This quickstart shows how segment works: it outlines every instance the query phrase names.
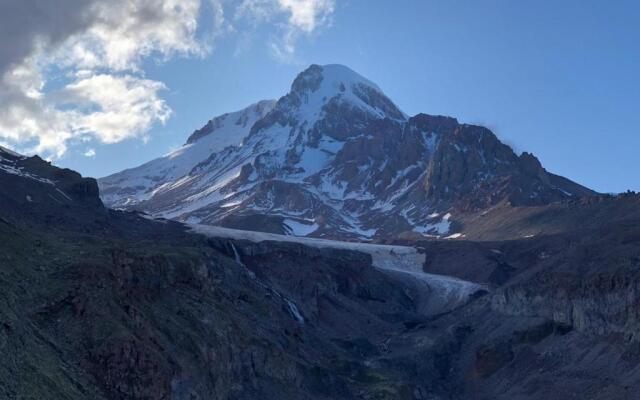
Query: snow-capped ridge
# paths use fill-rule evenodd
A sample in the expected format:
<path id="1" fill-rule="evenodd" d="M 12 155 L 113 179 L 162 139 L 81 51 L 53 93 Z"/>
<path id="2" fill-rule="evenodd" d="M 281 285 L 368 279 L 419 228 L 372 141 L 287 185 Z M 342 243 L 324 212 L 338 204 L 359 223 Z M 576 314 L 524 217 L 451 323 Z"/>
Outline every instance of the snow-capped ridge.
<path id="1" fill-rule="evenodd" d="M 20 158 L 24 158 L 25 156 L 16 152 L 12 150 L 7 148 L 0 145 L 0 154 L 3 153 L 5 153 L 11 156 Z"/>
<path id="2" fill-rule="evenodd" d="M 220 133 L 221 129 L 231 130 L 235 127 L 247 132 L 256 121 L 264 116 L 275 107 L 276 100 L 263 100 L 256 103 L 252 104 L 245 108 L 234 112 L 226 113 L 209 120 L 207 124 L 201 128 L 194 131 L 186 141 L 185 145 L 194 143 L 209 135 L 214 134 L 220 136 L 216 140 L 226 142 L 223 144 L 230 143 L 227 145 L 238 145 L 244 137 L 235 138 L 224 133 Z"/>
<path id="3" fill-rule="evenodd" d="M 321 66 L 316 64 L 313 64 L 298 75 L 295 79 L 291 87 L 291 92 L 301 92 L 307 90 L 314 92 L 321 88 L 322 83 L 327 88 L 332 88 L 338 91 L 343 91 L 352 86 L 357 85 L 361 85 L 368 86 L 382 93 L 383 93 L 379 86 L 346 66 L 339 64 L 330 64 Z"/>
<path id="4" fill-rule="evenodd" d="M 275 105 L 275 100 L 263 100 L 238 111 L 224 114 L 211 120 L 202 128 L 190 136 L 186 144 L 161 157 L 148 162 L 136 168 L 128 169 L 101 179 L 100 183 L 102 195 L 106 203 L 114 207 L 123 207 L 132 206 L 150 198 L 160 191 L 167 188 L 176 187 L 175 183 L 190 173 L 192 169 L 204 161 L 210 158 L 212 154 L 216 154 L 231 146 L 239 146 L 248 135 L 253 125 L 271 111 Z"/>
<path id="5" fill-rule="evenodd" d="M 372 240 L 402 235 L 431 237 L 465 233 L 459 223 L 466 213 L 481 211 L 499 204 L 542 204 L 590 193 L 588 189 L 549 174 L 531 157 L 517 155 L 487 128 L 459 123 L 455 118 L 420 114 L 409 118 L 372 82 L 343 65 L 313 65 L 296 76 L 289 92 L 278 100 L 258 103 L 244 110 L 215 118 L 191 136 L 186 145 L 166 156 L 129 171 L 100 180 L 103 198 L 109 205 L 140 209 L 155 215 L 193 223 L 219 225 L 303 236 Z"/>
<path id="6" fill-rule="evenodd" d="M 371 118 L 389 118 L 397 120 L 406 120 L 407 116 L 391 101 L 377 85 L 345 66 L 336 64 L 322 66 L 314 64 L 298 75 L 294 81 L 288 94 L 279 100 L 277 108 L 300 125 L 306 124 L 307 128 L 311 128 L 324 115 L 333 110 L 355 108 Z"/>

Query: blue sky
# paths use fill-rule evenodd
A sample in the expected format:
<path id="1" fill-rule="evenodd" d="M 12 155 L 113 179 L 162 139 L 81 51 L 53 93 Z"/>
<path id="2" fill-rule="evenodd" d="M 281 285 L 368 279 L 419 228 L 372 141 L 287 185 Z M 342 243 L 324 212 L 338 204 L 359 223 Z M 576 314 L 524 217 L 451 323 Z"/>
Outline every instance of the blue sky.
<path id="1" fill-rule="evenodd" d="M 212 47 L 202 54 L 192 52 L 140 58 L 136 77 L 165 85 L 165 89 L 157 89 L 157 95 L 172 112 L 163 125 L 157 117 L 143 133 L 107 145 L 91 136 L 69 141 L 66 151 L 54 162 L 92 176 L 102 176 L 145 162 L 183 144 L 190 133 L 216 115 L 241 108 L 264 98 L 277 98 L 286 93 L 295 75 L 310 64 L 343 63 L 378 84 L 406 114 L 424 113 L 450 115 L 463 122 L 485 125 L 518 151 L 532 151 L 549 170 L 603 192 L 640 190 L 640 172 L 637 155 L 640 143 L 640 3 L 629 1 L 604 2 L 598 1 L 517 2 L 513 1 L 403 1 L 335 0 L 313 27 L 306 25 L 294 33 L 285 26 L 292 19 L 285 10 L 277 17 L 232 18 L 226 2 L 225 15 L 232 25 L 211 40 Z M 211 13 L 205 9 L 200 11 L 198 34 L 205 38 L 212 29 Z M 273 52 L 273 41 L 282 45 L 288 32 L 295 48 L 283 56 Z M 48 87 L 55 87 L 55 72 L 48 72 Z M 96 154 L 90 158 L 84 155 L 91 148 Z"/>

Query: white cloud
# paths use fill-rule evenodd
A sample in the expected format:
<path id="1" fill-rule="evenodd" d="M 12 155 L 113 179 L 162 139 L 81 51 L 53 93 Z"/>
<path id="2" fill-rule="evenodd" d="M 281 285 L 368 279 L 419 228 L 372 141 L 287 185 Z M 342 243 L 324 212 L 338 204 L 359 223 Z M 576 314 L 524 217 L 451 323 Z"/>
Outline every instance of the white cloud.
<path id="1" fill-rule="evenodd" d="M 89 148 L 82 154 L 86 157 L 90 158 L 95 157 L 96 153 L 95 149 Z"/>
<path id="2" fill-rule="evenodd" d="M 10 78 L 5 80 L 6 93 L 0 96 L 0 137 L 22 146 L 25 151 L 41 153 L 48 157 L 60 157 L 67 151 L 67 145 L 70 140 L 92 137 L 103 143 L 115 143 L 125 139 L 144 136 L 153 124 L 166 122 L 172 111 L 159 96 L 159 91 L 166 89 L 162 83 L 129 75 L 119 75 L 90 73 L 90 75 L 78 74 L 79 78 L 66 85 L 62 90 L 46 94 L 42 93 L 38 88 L 39 75 L 35 75 L 32 80 L 27 79 L 11 82 Z"/>
<path id="3" fill-rule="evenodd" d="M 278 0 L 280 7 L 290 13 L 289 24 L 294 27 L 308 33 L 312 32 L 316 27 L 323 24 L 326 20 L 334 11 L 334 0 Z"/>
<path id="4" fill-rule="evenodd" d="M 27 152 L 39 152 L 48 157 L 61 157 L 72 140 L 92 137 L 104 143 L 115 143 L 128 138 L 144 137 L 155 123 L 165 123 L 171 111 L 158 93 L 165 88 L 164 84 L 144 78 L 139 64 L 145 57 L 154 56 L 164 59 L 178 55 L 204 55 L 208 49 L 208 43 L 196 37 L 201 0 L 100 0 L 43 2 L 38 0 L 11 0 L 0 4 L 0 80 L 0 138 Z M 46 78 L 51 67 L 63 71 L 62 76 L 72 77 L 61 90 L 46 90 Z M 217 14 L 217 23 L 221 23 L 222 14 Z"/>
<path id="5" fill-rule="evenodd" d="M 171 114 L 170 108 L 160 96 L 165 87 L 163 83 L 145 78 L 141 62 L 150 57 L 164 60 L 177 56 L 203 56 L 210 53 L 214 41 L 225 33 L 238 32 L 225 17 L 228 7 L 235 9 L 235 15 L 256 24 L 285 18 L 285 22 L 280 24 L 281 38 L 272 44 L 275 54 L 280 53 L 284 58 L 295 51 L 295 44 L 301 34 L 309 34 L 326 23 L 334 8 L 334 0 L 82 0 L 60 0 L 52 1 L 30 0 L 0 0 L 0 140 L 27 152 L 38 152 L 47 157 L 61 157 L 73 143 L 91 139 L 104 143 L 114 143 L 131 138 L 148 139 L 148 132 L 156 124 L 164 124 Z M 211 14 L 210 32 L 199 32 L 198 27 L 204 8 Z M 47 85 L 54 77 L 57 82 L 53 90 Z"/>
<path id="6" fill-rule="evenodd" d="M 335 0 L 243 0 L 241 4 L 236 11 L 236 19 L 249 18 L 259 22 L 275 22 L 280 29 L 280 35 L 272 37 L 269 45 L 274 54 L 280 59 L 286 61 L 290 60 L 295 52 L 297 43 L 301 35 L 309 35 L 319 28 L 330 23 L 330 19 L 335 9 Z M 281 17 L 285 17 L 285 22 L 279 22 Z"/>
<path id="7" fill-rule="evenodd" d="M 136 70 L 142 58 L 155 54 L 165 57 L 170 57 L 177 54 L 205 54 L 207 47 L 196 39 L 196 33 L 200 8 L 200 0 L 111 0 L 109 1 L 95 1 L 91 11 L 93 15 L 92 24 L 85 30 L 69 39 L 58 53 L 59 62 L 83 68 L 107 68 L 118 71 L 127 70 Z"/>
<path id="8" fill-rule="evenodd" d="M 104 143 L 116 143 L 128 138 L 143 135 L 151 125 L 156 122 L 165 123 L 171 112 L 165 102 L 158 95 L 158 91 L 165 89 L 164 85 L 159 82 L 139 78 L 128 75 L 120 76 L 101 74 L 78 80 L 66 86 L 57 96 L 61 104 L 70 104 L 75 106 L 72 115 L 67 115 L 70 124 L 69 128 L 78 135 L 85 134 L 94 135 Z M 85 106 L 88 110 L 82 110 Z"/>
<path id="9" fill-rule="evenodd" d="M 328 23 L 330 17 L 334 11 L 334 0 L 278 0 L 279 7 L 289 13 L 288 22 L 284 34 L 280 40 L 272 41 L 271 46 L 274 54 L 283 60 L 290 60 L 295 52 L 296 44 L 301 34 L 310 34 L 319 27 Z"/>

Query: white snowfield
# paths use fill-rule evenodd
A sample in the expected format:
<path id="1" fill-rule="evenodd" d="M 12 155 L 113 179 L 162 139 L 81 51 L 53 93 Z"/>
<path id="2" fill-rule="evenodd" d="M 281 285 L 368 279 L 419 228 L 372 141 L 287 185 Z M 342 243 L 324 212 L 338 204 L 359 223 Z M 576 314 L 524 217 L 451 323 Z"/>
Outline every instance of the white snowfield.
<path id="1" fill-rule="evenodd" d="M 420 253 L 415 247 L 337 241 L 324 239 L 290 236 L 269 233 L 239 230 L 206 225 L 190 224 L 192 231 L 210 237 L 250 241 L 257 243 L 265 241 L 272 241 L 296 243 L 312 247 L 350 250 L 363 252 L 371 255 L 373 266 L 379 269 L 394 275 L 410 286 L 417 286 L 423 289 L 424 299 L 420 299 L 420 311 L 427 315 L 436 315 L 456 308 L 466 303 L 473 294 L 481 290 L 486 290 L 486 286 L 452 277 L 427 273 L 422 270 L 426 257 L 425 253 Z"/>

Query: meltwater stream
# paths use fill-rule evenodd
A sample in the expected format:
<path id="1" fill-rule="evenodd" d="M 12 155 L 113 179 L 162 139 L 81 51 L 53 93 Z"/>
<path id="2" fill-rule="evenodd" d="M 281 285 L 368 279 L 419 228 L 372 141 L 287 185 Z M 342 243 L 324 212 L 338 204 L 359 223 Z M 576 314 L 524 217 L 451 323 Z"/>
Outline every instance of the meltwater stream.
<path id="1" fill-rule="evenodd" d="M 257 279 L 255 273 L 247 268 L 245 264 L 242 262 L 241 257 L 234 243 L 230 241 L 230 246 L 232 250 L 234 255 L 234 259 L 237 264 L 245 268 L 249 276 L 257 282 L 261 286 L 268 291 L 274 294 L 278 298 L 283 300 L 287 306 L 287 309 L 291 315 L 298 323 L 303 324 L 305 323 L 305 319 L 302 315 L 295 303 L 289 299 L 285 297 L 280 293 Z"/>

